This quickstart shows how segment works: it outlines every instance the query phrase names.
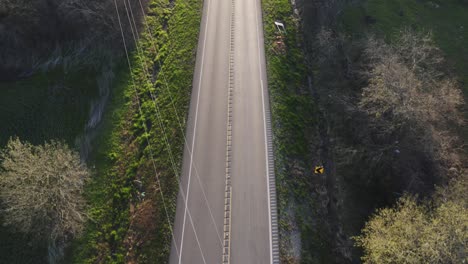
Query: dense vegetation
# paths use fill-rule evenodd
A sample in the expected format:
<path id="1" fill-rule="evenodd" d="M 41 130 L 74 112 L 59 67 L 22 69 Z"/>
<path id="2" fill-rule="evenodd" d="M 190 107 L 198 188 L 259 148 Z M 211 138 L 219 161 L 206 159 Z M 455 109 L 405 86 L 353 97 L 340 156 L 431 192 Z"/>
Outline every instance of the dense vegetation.
<path id="1" fill-rule="evenodd" d="M 18 139 L 11 139 L 3 151 L 0 151 L 0 198 L 2 202 L 1 211 L 4 216 L 4 224 L 8 225 L 19 232 L 34 237 L 33 243 L 44 243 L 48 245 L 49 258 L 51 261 L 63 258 L 63 249 L 71 240 L 79 235 L 83 229 L 83 224 L 86 220 L 86 202 L 83 196 L 84 187 L 90 175 L 89 171 L 81 161 L 78 153 L 73 151 L 64 143 L 52 141 L 41 146 L 34 146 L 26 142 L 22 142 Z"/>
<path id="2" fill-rule="evenodd" d="M 98 151 L 95 156 L 97 176 L 94 182 L 90 184 L 88 195 L 92 207 L 90 213 L 92 219 L 82 240 L 78 241 L 74 247 L 72 262 L 77 263 L 121 263 L 125 262 L 140 263 L 167 263 L 172 235 L 172 225 L 175 214 L 175 202 L 178 189 L 178 177 L 181 164 L 186 115 L 188 110 L 201 10 L 201 3 L 193 0 L 172 2 L 168 1 L 155 0 L 148 3 L 148 15 L 141 28 L 134 27 L 133 31 L 137 40 L 136 49 L 130 55 L 131 74 L 125 74 L 129 66 L 124 66 L 118 81 L 117 92 L 104 119 L 105 123 L 100 134 Z M 121 19 L 132 19 L 130 13 L 120 13 Z"/>
<path id="3" fill-rule="evenodd" d="M 114 1 L 68 0 L 64 1 L 52 0 L 29 1 L 25 0 L 4 0 L 0 5 L 0 36 L 2 36 L 0 43 L 0 80 L 14 80 L 19 77 L 29 76 L 39 70 L 48 71 L 58 66 L 65 69 L 74 69 L 78 66 L 98 69 L 108 64 L 108 60 L 121 53 L 121 45 L 122 41 L 115 13 Z M 142 11 L 138 8 L 137 2 L 132 1 L 131 8 L 137 18 L 141 17 Z M 123 21 L 125 35 L 129 37 L 130 30 L 128 21 Z M 123 1 L 117 1 L 119 11 L 124 12 L 127 7 Z"/>
<path id="4" fill-rule="evenodd" d="M 364 248 L 364 255 L 362 259 L 364 263 L 460 263 L 466 262 L 466 244 L 468 224 L 468 210 L 466 206 L 468 198 L 466 194 L 467 187 L 466 182 L 454 181 L 449 187 L 441 188 L 430 203 L 420 203 L 414 197 L 406 196 L 401 197 L 395 207 L 380 209 L 367 223 L 360 236 L 355 238 L 358 246 Z"/>
<path id="5" fill-rule="evenodd" d="M 417 225 L 408 224 L 408 229 L 416 230 L 412 238 L 398 237 L 397 226 L 389 223 L 402 216 L 413 206 L 420 209 L 421 221 L 442 237 L 456 229 L 460 237 L 466 237 L 466 229 L 461 222 L 436 225 L 446 210 L 458 210 L 457 216 L 466 217 L 466 198 L 455 201 L 440 197 L 440 193 L 466 193 L 466 147 L 462 142 L 467 138 L 464 123 L 466 115 L 463 91 L 466 91 L 466 47 L 467 7 L 464 1 L 383 1 L 377 0 L 337 1 L 298 1 L 297 5 L 303 31 L 306 59 L 313 82 L 314 99 L 308 104 L 315 104 L 318 110 L 317 139 L 323 144 L 310 151 L 318 153 L 324 162 L 327 176 L 326 184 L 310 179 L 312 201 L 304 200 L 297 203 L 312 203 L 320 213 L 310 221 L 312 229 L 321 236 L 302 236 L 302 263 L 322 263 L 324 258 L 335 263 L 357 263 L 362 258 L 369 263 L 386 263 L 373 257 L 384 255 L 388 261 L 394 258 L 389 252 L 406 248 L 392 248 L 391 241 L 409 239 L 408 244 L 414 251 L 407 254 L 418 254 L 425 250 L 420 242 L 425 239 L 431 246 L 433 256 L 439 254 L 441 258 L 416 258 L 415 262 L 457 263 L 456 256 L 466 254 L 466 241 L 449 248 L 436 247 Z M 357 245 L 351 237 L 360 234 L 365 225 Z M 328 243 L 321 252 L 313 249 Z M 320 257 L 312 260 L 308 257 L 318 253 Z M 386 207 L 394 209 L 382 209 L 372 216 L 376 209 Z M 386 235 L 387 240 L 380 240 L 378 235 Z M 444 257 L 449 255 L 454 258 L 450 260 Z M 323 195 L 315 195 L 318 189 Z M 389 251 L 377 250 L 387 247 Z M 304 180 L 294 179 L 298 183 Z M 297 212 L 301 216 L 307 213 Z"/>
<path id="6" fill-rule="evenodd" d="M 398 174 L 387 173 L 364 178 L 371 187 L 382 185 L 381 190 L 399 192 L 400 190 L 424 196 L 430 196 L 433 186 L 423 186 L 432 183 L 439 184 L 445 193 L 429 200 L 435 205 L 431 206 L 419 205 L 415 198 L 404 196 L 398 200 L 397 209 L 383 209 L 366 224 L 362 236 L 357 239 L 358 243 L 365 251 L 363 259 L 366 263 L 390 263 L 394 261 L 401 263 L 463 263 L 466 257 L 466 238 L 468 234 L 466 223 L 468 212 L 466 205 L 466 170 L 460 148 L 461 144 L 452 127 L 462 124 L 462 117 L 458 110 L 463 103 L 461 91 L 456 79 L 450 77 L 438 48 L 434 46 L 430 35 L 425 35 L 410 31 L 403 31 L 391 46 L 373 39 L 368 40 L 364 52 L 369 61 L 368 84 L 363 89 L 358 107 L 366 113 L 370 120 L 368 128 L 373 136 L 374 147 L 365 151 L 379 159 L 367 159 L 370 166 L 390 169 Z M 421 171 L 426 166 L 430 166 L 431 170 Z M 449 182 L 453 184 L 445 186 Z"/>
<path id="7" fill-rule="evenodd" d="M 0 87 L 0 120 L 10 125 L 0 127 L 0 145 L 4 146 L 10 136 L 15 135 L 34 144 L 42 144 L 44 140 L 61 139 L 72 145 L 81 144 L 76 142 L 78 136 L 83 133 L 86 127 L 93 128 L 98 123 L 114 77 L 116 65 L 124 54 L 122 47 L 122 39 L 113 1 L 85 1 L 17 1 L 5 0 L 0 3 Z M 123 20 L 122 25 L 125 37 L 130 44 L 131 34 L 129 20 Z M 137 21 L 140 21 L 142 11 L 133 0 L 131 8 Z M 116 1 L 120 13 L 125 11 L 124 1 Z"/>
<path id="8" fill-rule="evenodd" d="M 79 149 L 82 156 L 93 169 L 93 175 L 85 190 L 85 197 L 90 205 L 88 213 L 90 218 L 81 237 L 67 250 L 65 263 L 81 263 L 166 262 L 170 248 L 171 231 L 174 214 L 185 127 L 185 121 L 189 102 L 201 11 L 201 2 L 192 0 L 170 1 L 159 0 L 145 1 L 118 1 L 112 1 L 7 1 L 0 11 L 2 42 L 1 56 L 10 62 L 14 61 L 7 54 L 18 54 L 17 64 L 5 63 L 2 71 L 8 78 L 0 84 L 2 114 L 0 119 L 10 125 L 1 127 L 1 145 L 5 144 L 10 136 L 17 135 L 36 144 L 52 139 L 64 140 Z M 32 241 L 30 236 L 23 237 L 9 229 L 0 229 L 1 242 L 2 263 L 43 263 L 47 250 Z M 129 53 L 130 73 L 124 49 L 124 43 Z M 15 27 L 14 31 L 4 31 L 6 26 Z M 13 255 L 5 253 L 12 250 L 20 253 Z M 29 50 L 21 54 L 16 48 Z"/>
<path id="9" fill-rule="evenodd" d="M 468 7 L 466 1 L 372 0 L 295 1 L 292 9 L 289 0 L 263 0 L 268 75 L 272 109 L 280 219 L 281 258 L 284 263 L 394 263 L 460 263 L 466 261 L 467 222 L 466 171 L 466 108 L 461 90 L 467 93 L 468 51 Z M 181 163 L 185 120 L 189 102 L 202 1 L 195 0 L 99 1 L 49 0 L 29 1 L 4 0 L 0 8 L 0 122 L 0 147 L 6 145 L 9 138 L 14 135 L 38 145 L 55 138 L 77 148 L 94 170 L 84 196 L 90 205 L 84 233 L 66 252 L 66 263 L 166 263 L 168 258 Z M 14 210 L 1 215 L 1 221 L 10 225 L 0 227 L 0 263 L 43 263 L 48 249 L 34 240 L 31 230 L 39 230 L 25 224 L 30 218 L 17 218 Z M 1 185 L 9 189 L 1 192 L 3 206 L 23 204 L 13 177 L 2 177 Z M 286 24 L 286 32 L 280 32 L 273 26 L 276 19 Z M 315 165 L 325 165 L 324 175 L 312 174 Z M 25 236 L 15 231 L 14 225 L 24 226 Z M 13 168 L 3 164 L 5 176 Z M 30 150 L 37 147 L 15 143 Z M 6 150 L 16 149 L 13 141 Z M 63 143 L 44 145 L 59 147 Z"/>
<path id="10" fill-rule="evenodd" d="M 270 94 L 275 152 L 275 171 L 276 175 L 279 205 L 280 242 L 281 262 L 286 263 L 294 263 L 302 255 L 305 262 L 309 262 L 318 255 L 320 251 L 327 247 L 327 243 L 319 243 L 322 235 L 313 220 L 317 214 L 316 203 L 318 193 L 314 191 L 310 181 L 310 177 L 316 177 L 317 181 L 324 182 L 324 177 L 313 176 L 312 172 L 314 166 L 323 164 L 321 160 L 313 153 L 318 147 L 317 137 L 314 131 L 317 121 L 316 109 L 311 102 L 313 92 L 308 85 L 307 74 L 307 69 L 304 59 L 304 54 L 300 47 L 302 43 L 299 25 L 288 0 L 262 0 L 267 64 L 268 83 Z M 286 32 L 279 32 L 274 23 L 276 20 L 285 24 Z M 303 252 L 300 251 L 302 241 Z"/>
<path id="11" fill-rule="evenodd" d="M 2 62 L 0 68 L 0 119 L 3 125 L 0 126 L 0 147 L 4 147 L 10 137 L 18 137 L 35 145 L 42 145 L 46 141 L 56 140 L 64 141 L 74 149 L 79 149 L 82 158 L 86 159 L 89 149 L 82 146 L 88 135 L 99 123 L 114 78 L 115 62 L 119 61 L 123 52 L 110 48 L 105 52 L 99 52 L 99 47 L 104 47 L 106 39 L 96 37 L 97 32 L 90 30 L 89 25 L 81 30 L 79 34 L 74 35 L 77 30 L 73 25 L 82 25 L 85 17 L 98 11 L 95 5 L 82 1 L 73 9 L 72 2 L 50 1 L 1 1 L 0 6 L 0 55 Z M 48 245 L 41 243 L 31 243 L 33 237 L 29 235 L 24 236 L 1 224 L 0 229 L 0 252 L 2 256 L 1 263 L 44 263 Z M 108 28 L 108 33 L 100 32 L 106 36 L 121 36 Z M 107 21 L 113 20 L 112 12 L 105 11 Z M 68 20 L 72 12 L 75 20 Z M 87 5 L 88 8 L 83 8 L 79 5 Z M 66 15 L 61 11 L 67 11 Z"/>

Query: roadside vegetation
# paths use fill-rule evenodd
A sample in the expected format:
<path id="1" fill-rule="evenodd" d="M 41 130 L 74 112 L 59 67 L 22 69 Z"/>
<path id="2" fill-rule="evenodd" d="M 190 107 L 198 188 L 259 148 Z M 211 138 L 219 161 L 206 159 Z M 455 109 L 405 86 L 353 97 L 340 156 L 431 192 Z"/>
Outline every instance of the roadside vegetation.
<path id="1" fill-rule="evenodd" d="M 415 195 L 420 194 L 422 199 L 418 201 L 410 196 L 397 197 L 397 208 L 393 211 L 383 208 L 365 227 L 363 236 L 357 239 L 358 243 L 365 251 L 363 259 L 366 263 L 388 263 L 400 258 L 402 254 L 408 256 L 397 261 L 403 263 L 462 263 L 466 254 L 466 238 L 468 234 L 465 220 L 468 216 L 468 211 L 466 207 L 466 168 L 464 168 L 463 146 L 453 127 L 463 125 L 463 116 L 458 110 L 464 103 L 460 87 L 456 79 L 447 72 L 443 58 L 431 40 L 431 36 L 409 31 L 402 31 L 392 46 L 369 38 L 364 53 L 369 60 L 368 85 L 363 88 L 358 108 L 366 113 L 365 117 L 369 117 L 367 129 L 370 133 L 373 147 L 359 150 L 362 156 L 369 155 L 366 159 L 370 166 L 390 171 L 390 173 L 381 171 L 377 174 L 363 174 L 360 179 L 367 182 L 368 187 L 381 189 L 380 199 L 392 200 L 392 193 L 409 193 Z M 444 193 L 451 192 L 457 199 L 442 196 L 438 199 L 432 198 L 435 184 L 445 189 Z M 394 240 L 400 240 L 404 248 L 391 248 Z M 396 230 L 400 222 L 405 222 L 406 230 L 401 233 Z M 418 205 L 424 201 L 435 205 L 431 206 Z"/>
<path id="2" fill-rule="evenodd" d="M 379 210 L 368 222 L 362 231 L 362 235 L 355 238 L 357 245 L 364 249 L 364 254 L 362 258 L 363 263 L 464 263 L 466 259 L 466 243 L 468 224 L 468 214 L 466 206 L 467 199 L 466 190 L 466 184 L 458 181 L 451 185 L 436 196 L 432 203 L 422 203 L 410 196 L 403 196 L 397 203 L 394 208 L 384 208 Z"/>
<path id="3" fill-rule="evenodd" d="M 17 137 L 34 145 L 40 145 L 55 140 L 66 143 L 71 149 L 78 150 L 82 159 L 86 159 L 90 148 L 81 147 L 92 131 L 99 123 L 113 77 L 114 62 L 123 54 L 109 45 L 103 52 L 104 41 L 120 44 L 119 35 L 113 34 L 113 17 L 109 13 L 98 15 L 104 10 L 92 1 L 11 1 L 5 0 L 0 5 L 0 57 L 2 62 L 0 66 L 0 122 L 0 148 L 4 148 L 11 137 Z M 33 243 L 33 236 L 21 234 L 10 227 L 2 224 L 0 228 L 0 251 L 2 263 L 46 263 L 47 243 Z"/>
<path id="4" fill-rule="evenodd" d="M 89 217 L 82 234 L 65 250 L 65 263 L 166 263 L 169 255 L 182 155 L 183 139 L 191 89 L 202 2 L 193 0 L 167 1 L 163 0 L 139 1 L 117 1 L 118 18 L 114 1 L 97 2 L 93 1 L 8 1 L 0 7 L 0 24 L 13 27 L 17 30 L 5 32 L 5 27 L 0 27 L 0 34 L 7 37 L 0 55 L 7 63 L 2 65 L 2 80 L 0 84 L 1 120 L 9 125 L 0 127 L 1 147 L 5 146 L 9 137 L 18 136 L 35 144 L 57 139 L 62 140 L 80 151 L 81 156 L 92 170 L 92 174 L 84 189 L 84 197 L 88 206 L 85 214 Z M 24 236 L 13 230 L 2 226 L 0 234 L 7 244 L 1 243 L 2 263 L 46 263 L 47 248 L 39 246 L 30 236 Z M 29 52 L 9 53 L 15 47 L 24 47 Z M 124 51 L 124 41 L 129 53 L 130 71 Z M 27 48 L 37 42 L 42 43 L 34 49 Z M 16 62 L 9 54 L 18 54 Z M 19 252 L 13 256 L 6 251 Z M 27 30 L 35 30 L 36 35 Z"/>
<path id="5" fill-rule="evenodd" d="M 325 227 L 320 242 L 315 241 L 316 237 L 304 237 L 302 242 L 316 244 L 329 243 L 322 255 L 332 263 L 392 263 L 401 256 L 407 257 L 397 263 L 458 263 L 466 261 L 466 223 L 462 220 L 468 216 L 466 201 L 467 180 L 466 117 L 467 35 L 466 31 L 468 7 L 464 1 L 381 1 L 377 0 L 347 1 L 297 2 L 305 44 L 304 48 L 315 99 L 310 101 L 318 111 L 318 140 L 325 143 L 315 150 L 324 160 L 327 179 L 326 185 L 311 181 L 313 188 L 320 187 L 325 195 L 313 198 L 317 209 L 321 207 L 323 214 L 310 221 L 322 222 Z M 308 258 L 313 247 L 302 247 L 301 263 L 320 263 L 317 259 L 313 262 Z M 310 203 L 305 199 L 299 203 Z"/>
<path id="6" fill-rule="evenodd" d="M 81 234 L 86 217 L 86 202 L 83 196 L 84 187 L 91 173 L 80 159 L 79 153 L 73 151 L 63 142 L 50 142 L 38 147 L 26 142 L 22 142 L 18 139 L 11 139 L 4 150 L 0 152 L 0 198 L 2 202 L 1 210 L 3 217 L 3 223 L 11 227 L 18 232 L 33 237 L 33 243 L 46 243 L 49 260 L 62 259 L 65 246 L 74 238 Z"/>
<path id="7" fill-rule="evenodd" d="M 3 0 L 0 6 L 0 35 L 2 39 L 0 53 L 0 80 L 15 80 L 28 77 L 40 71 L 46 72 L 63 68 L 66 73 L 87 68 L 98 70 L 109 63 L 109 60 L 121 54 L 120 47 L 122 42 L 115 13 L 109 11 L 115 9 L 114 2 L 110 0 L 100 1 L 82 0 L 78 1 L 70 0 L 61 1 L 57 0 L 40 0 L 36 1 L 18 0 Z M 141 17 L 141 12 L 137 8 L 137 3 L 133 1 L 131 5 L 136 17 Z M 124 1 L 117 1 L 118 7 L 121 11 L 125 10 Z M 130 33 L 128 21 L 123 24 L 126 35 Z"/>
<path id="8" fill-rule="evenodd" d="M 338 26 L 340 31 L 355 36 L 362 36 L 369 32 L 373 32 L 390 42 L 402 28 L 411 28 L 417 31 L 428 31 L 432 32 L 434 40 L 438 48 L 442 50 L 445 56 L 449 59 L 448 64 L 454 72 L 463 83 L 463 89 L 467 92 L 468 78 L 468 17 L 466 16 L 468 8 L 468 3 L 463 0 L 450 0 L 444 1 L 436 0 L 432 1 L 428 0 L 424 1 L 410 0 L 411 1 L 397 0 L 387 1 L 370 0 L 366 1 L 356 1 L 355 3 L 343 6 L 342 14 L 338 19 Z"/>
<path id="9" fill-rule="evenodd" d="M 192 0 L 175 2 L 156 0 L 149 2 L 146 20 L 141 21 L 142 26 L 132 29 L 138 41 L 130 55 L 131 73 L 126 75 L 129 66 L 123 65 L 119 74 L 117 91 L 104 118 L 104 124 L 97 140 L 99 146 L 94 158 L 97 176 L 89 186 L 87 196 L 91 204 L 89 224 L 82 239 L 78 241 L 73 248 L 73 263 L 166 263 L 169 257 L 172 235 L 172 226 L 175 215 L 176 200 L 184 142 L 183 139 L 191 89 L 201 11 L 201 2 Z M 124 12 L 119 14 L 122 20 L 131 18 L 131 14 Z"/>
<path id="10" fill-rule="evenodd" d="M 317 124 L 317 117 L 316 110 L 312 101 L 312 92 L 308 84 L 307 69 L 302 48 L 303 43 L 297 18 L 293 14 L 293 10 L 288 0 L 263 0 L 262 2 L 265 38 L 268 82 L 270 95 L 274 142 L 276 183 L 277 187 L 279 206 L 280 256 L 282 263 L 297 263 L 299 256 L 303 256 L 306 263 L 317 256 L 317 253 L 328 245 L 319 242 L 321 234 L 317 232 L 317 224 L 313 220 L 317 214 L 315 193 L 311 181 L 312 177 L 320 178 L 312 174 L 313 167 L 322 163 L 313 152 L 317 147 L 318 143 L 314 128 Z M 286 31 L 280 32 L 275 26 L 275 20 L 285 25 Z M 318 243 L 308 243 L 313 240 Z"/>

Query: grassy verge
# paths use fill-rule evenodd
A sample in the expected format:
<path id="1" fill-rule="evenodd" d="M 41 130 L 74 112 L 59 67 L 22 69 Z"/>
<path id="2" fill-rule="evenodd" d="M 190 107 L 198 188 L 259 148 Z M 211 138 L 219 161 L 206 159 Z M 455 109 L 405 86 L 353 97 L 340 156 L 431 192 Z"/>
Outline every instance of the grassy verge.
<path id="1" fill-rule="evenodd" d="M 406 0 L 367 0 L 355 5 L 351 5 L 344 11 L 340 22 L 341 28 L 350 34 L 361 36 L 367 32 L 375 32 L 390 39 L 403 27 L 411 27 L 421 30 L 429 30 L 433 32 L 437 44 L 444 52 L 447 58 L 454 64 L 457 74 L 463 82 L 465 94 L 468 94 L 468 15 L 468 4 L 458 0 L 430 1 Z"/>
<path id="2" fill-rule="evenodd" d="M 151 31 L 151 35 L 142 27 L 138 44 L 139 50 L 134 50 L 131 54 L 132 71 L 129 75 L 127 66 L 122 65 L 118 73 L 117 83 L 97 141 L 97 151 L 93 158 L 97 173 L 88 188 L 87 196 L 91 204 L 90 215 L 93 220 L 89 222 L 84 236 L 73 244 L 71 258 L 73 263 L 167 263 L 170 250 L 171 234 L 170 230 L 175 216 L 176 198 L 178 191 L 177 179 L 181 165 L 186 116 L 188 111 L 202 3 L 198 0 L 149 0 L 147 20 Z M 172 165 L 168 149 L 176 162 Z M 179 116 L 175 115 L 174 108 L 178 111 Z M 165 204 L 162 200 L 161 191 L 164 196 Z M 165 129 L 160 129 L 160 121 Z M 157 104 L 159 111 L 154 110 Z M 155 95 L 155 103 L 151 98 Z"/>
<path id="3" fill-rule="evenodd" d="M 300 254 L 302 263 L 316 263 L 322 260 L 317 253 L 311 254 L 310 252 L 320 252 L 323 245 L 313 223 L 315 200 L 312 192 L 311 173 L 314 163 L 316 147 L 314 127 L 317 123 L 316 112 L 310 90 L 307 84 L 307 68 L 305 64 L 303 52 L 300 47 L 302 41 L 298 23 L 294 16 L 290 2 L 286 0 L 262 0 L 263 11 L 267 65 L 268 82 L 271 100 L 275 153 L 276 172 L 279 207 L 280 241 L 281 259 L 283 263 L 297 263 Z M 284 22 L 287 32 L 280 34 L 274 25 L 275 20 Z M 300 241 L 294 241 L 292 233 L 299 232 L 301 236 Z M 301 250 L 298 255 L 297 250 Z"/>

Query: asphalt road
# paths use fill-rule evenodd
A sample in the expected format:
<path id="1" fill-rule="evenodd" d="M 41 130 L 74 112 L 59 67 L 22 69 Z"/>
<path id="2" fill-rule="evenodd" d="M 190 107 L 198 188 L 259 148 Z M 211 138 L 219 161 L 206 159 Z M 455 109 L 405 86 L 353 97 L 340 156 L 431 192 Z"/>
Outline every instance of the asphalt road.
<path id="1" fill-rule="evenodd" d="M 277 236 L 275 221 L 271 221 L 271 211 L 276 219 L 276 201 L 272 179 L 271 144 L 269 138 L 269 108 L 265 65 L 263 33 L 260 0 L 205 0 L 200 35 L 186 138 L 186 142 L 181 179 L 181 188 L 178 198 L 173 240 L 170 257 L 170 264 L 191 263 L 222 263 L 223 245 L 226 241 L 223 233 L 225 213 L 228 208 L 230 215 L 229 259 L 232 264 L 273 263 L 277 256 L 275 243 Z M 231 198 L 229 208 L 225 207 L 227 160 L 230 174 Z M 231 141 L 232 147 L 228 159 L 226 153 L 228 141 L 228 123 L 232 124 Z M 230 86 L 233 92 L 228 96 Z M 234 78 L 229 78 L 231 73 Z"/>

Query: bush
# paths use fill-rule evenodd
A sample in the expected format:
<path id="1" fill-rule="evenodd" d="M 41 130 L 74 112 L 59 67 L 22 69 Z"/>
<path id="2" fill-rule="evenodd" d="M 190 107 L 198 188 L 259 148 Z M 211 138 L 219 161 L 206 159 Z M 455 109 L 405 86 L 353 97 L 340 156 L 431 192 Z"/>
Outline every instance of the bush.
<path id="1" fill-rule="evenodd" d="M 356 244 L 364 249 L 364 255 L 362 259 L 364 263 L 442 263 L 446 264 L 453 263 L 464 263 L 468 260 L 467 255 L 468 223 L 468 211 L 461 201 L 447 201 L 432 209 L 428 206 L 417 204 L 415 197 L 405 196 L 399 200 L 395 208 L 379 210 L 366 225 L 361 236 L 355 237 Z"/>

